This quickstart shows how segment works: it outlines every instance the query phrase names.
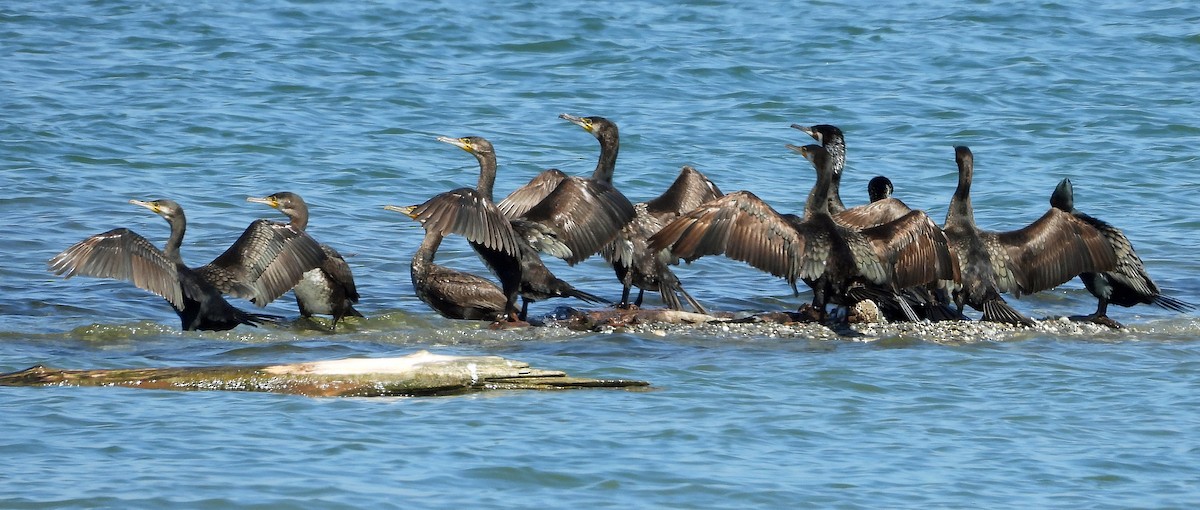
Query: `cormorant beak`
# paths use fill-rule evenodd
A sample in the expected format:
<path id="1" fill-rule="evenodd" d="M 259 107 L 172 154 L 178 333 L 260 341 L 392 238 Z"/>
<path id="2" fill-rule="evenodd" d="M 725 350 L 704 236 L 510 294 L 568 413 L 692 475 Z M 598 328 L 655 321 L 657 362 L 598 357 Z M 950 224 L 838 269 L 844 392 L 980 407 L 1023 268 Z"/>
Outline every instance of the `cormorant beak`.
<path id="1" fill-rule="evenodd" d="M 785 144 L 785 147 L 793 151 L 798 153 L 807 158 L 808 156 L 808 149 L 805 147 L 798 146 L 790 144 Z"/>
<path id="2" fill-rule="evenodd" d="M 461 149 L 468 152 L 474 153 L 472 145 L 468 142 L 461 138 L 454 138 L 443 136 L 437 137 L 437 141 L 450 144 L 460 148 Z"/>
<path id="3" fill-rule="evenodd" d="M 279 208 L 280 203 L 276 199 L 269 197 L 260 198 L 256 197 L 247 197 L 246 201 L 248 202 L 265 204 L 273 208 Z"/>
<path id="4" fill-rule="evenodd" d="M 803 126 L 798 124 L 792 124 L 790 127 L 801 131 L 808 135 L 818 142 L 823 143 L 821 134 L 807 126 Z"/>
<path id="5" fill-rule="evenodd" d="M 593 127 L 590 121 L 586 119 L 579 117 L 573 116 L 565 113 L 559 114 L 559 118 L 569 121 L 579 126 L 590 133 L 593 131 Z"/>
<path id="6" fill-rule="evenodd" d="M 160 212 L 158 205 L 153 202 L 150 202 L 138 200 L 129 200 L 129 203 L 143 207 L 148 209 L 154 212 L 154 213 L 159 214 Z"/>
<path id="7" fill-rule="evenodd" d="M 402 207 L 398 206 L 391 205 L 384 206 L 384 210 L 399 212 L 411 218 L 416 219 L 414 212 L 417 207 L 416 205 Z"/>

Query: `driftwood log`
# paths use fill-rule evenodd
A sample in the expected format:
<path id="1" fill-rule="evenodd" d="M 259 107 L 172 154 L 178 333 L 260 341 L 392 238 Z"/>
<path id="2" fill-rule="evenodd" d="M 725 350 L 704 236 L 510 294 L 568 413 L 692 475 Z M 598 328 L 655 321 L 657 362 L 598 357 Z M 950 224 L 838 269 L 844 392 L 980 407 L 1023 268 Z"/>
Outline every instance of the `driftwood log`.
<path id="1" fill-rule="evenodd" d="M 571 377 L 560 371 L 532 368 L 529 364 L 496 356 L 450 356 L 420 351 L 407 356 L 387 358 L 354 358 L 279 365 L 264 365 L 84 370 L 61 370 L 38 365 L 25 370 L 0 375 L 0 386 L 115 386 L 152 389 L 249 391 L 270 392 L 318 397 L 431 396 L 458 394 L 488 390 L 529 389 L 548 390 L 582 388 L 645 388 L 649 383 L 632 380 L 604 380 Z"/>

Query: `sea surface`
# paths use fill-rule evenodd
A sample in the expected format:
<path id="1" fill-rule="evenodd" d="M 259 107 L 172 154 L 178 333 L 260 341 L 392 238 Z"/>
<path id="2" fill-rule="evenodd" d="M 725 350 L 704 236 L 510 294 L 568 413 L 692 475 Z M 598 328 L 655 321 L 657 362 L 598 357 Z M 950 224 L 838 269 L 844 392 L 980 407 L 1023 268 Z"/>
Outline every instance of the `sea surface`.
<path id="1" fill-rule="evenodd" d="M 408 263 L 423 233 L 418 225 L 382 206 L 414 204 L 477 179 L 475 159 L 434 137 L 481 135 L 495 143 L 500 163 L 497 194 L 504 195 L 547 167 L 589 174 L 599 153 L 596 140 L 557 114 L 606 116 L 622 129 L 615 184 L 636 202 L 656 197 L 685 165 L 697 166 L 726 191 L 750 190 L 783 212 L 799 212 L 815 177 L 810 165 L 783 145 L 810 142 L 789 124 L 835 123 L 845 131 L 850 152 L 841 195 L 851 205 L 866 202 L 865 183 L 876 174 L 892 178 L 899 198 L 941 220 L 957 180 L 952 146 L 969 145 L 976 155 L 974 202 L 978 224 L 993 230 L 1015 230 L 1041 216 L 1059 179 L 1072 179 L 1079 209 L 1124 228 L 1164 293 L 1200 304 L 1200 7 L 1193 1 L 747 2 L 405 2 L 44 0 L 0 6 L 0 373 L 45 364 L 69 369 L 270 363 L 430 352 L 499 355 L 578 375 L 650 380 L 654 391 L 502 392 L 438 398 L 327 399 L 252 393 L 178 392 L 113 388 L 0 388 L 0 508 L 1091 508 L 1194 508 L 1200 505 L 1200 328 L 1196 317 L 1147 307 L 1109 309 L 1128 328 L 1087 337 L 1034 331 L 947 345 L 919 338 L 813 339 L 707 334 L 582 333 L 548 328 L 499 332 L 437 316 L 413 296 Z M 264 309 L 289 318 L 285 326 L 182 333 L 166 302 L 125 282 L 83 277 L 63 280 L 46 271 L 46 259 L 89 235 L 125 226 L 162 245 L 167 224 L 127 200 L 171 198 L 185 206 L 189 223 L 182 256 L 194 266 L 215 258 L 254 218 L 284 218 L 245 197 L 297 191 L 311 204 L 310 234 L 349 255 L 367 316 L 330 332 L 299 317 L 290 294 Z M 735 312 L 792 309 L 811 296 L 737 261 L 711 256 L 677 270 L 686 287 L 710 309 Z M 1013 303 L 1037 318 L 1089 313 L 1096 303 L 1077 281 Z M 610 269 L 595 257 L 573 268 L 553 259 L 551 269 L 584 290 L 617 299 L 620 288 Z M 487 273 L 465 242 L 449 239 L 437 260 L 465 271 Z M 533 315 L 581 302 L 535 303 Z"/>

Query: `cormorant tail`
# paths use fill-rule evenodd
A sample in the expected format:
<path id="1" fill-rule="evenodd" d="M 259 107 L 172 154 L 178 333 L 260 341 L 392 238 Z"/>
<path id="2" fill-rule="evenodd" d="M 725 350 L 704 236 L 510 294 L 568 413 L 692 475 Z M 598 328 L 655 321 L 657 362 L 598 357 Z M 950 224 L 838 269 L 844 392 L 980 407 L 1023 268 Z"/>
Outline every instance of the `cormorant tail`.
<path id="1" fill-rule="evenodd" d="M 1000 299 L 993 299 L 983 303 L 983 313 L 982 320 L 985 321 L 1005 323 L 1017 325 L 1034 326 L 1035 322 L 1014 309 L 1007 303 Z"/>
<path id="2" fill-rule="evenodd" d="M 1162 308 L 1182 313 L 1190 312 L 1195 310 L 1196 306 L 1190 303 L 1168 296 L 1159 294 L 1153 298 L 1152 303 L 1153 304 Z"/>

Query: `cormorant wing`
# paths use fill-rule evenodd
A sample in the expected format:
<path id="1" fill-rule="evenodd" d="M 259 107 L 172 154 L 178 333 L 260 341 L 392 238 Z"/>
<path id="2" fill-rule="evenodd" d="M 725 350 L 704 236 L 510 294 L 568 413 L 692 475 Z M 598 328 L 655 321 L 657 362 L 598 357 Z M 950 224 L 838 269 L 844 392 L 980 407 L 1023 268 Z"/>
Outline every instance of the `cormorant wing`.
<path id="1" fill-rule="evenodd" d="M 838 224 L 857 230 L 861 230 L 885 224 L 899 219 L 911 211 L 909 207 L 898 199 L 888 197 L 884 199 L 847 209 L 833 215 L 834 219 Z"/>
<path id="2" fill-rule="evenodd" d="M 524 220 L 539 223 L 552 229 L 558 239 L 571 250 L 571 255 L 563 260 L 572 266 L 596 253 L 615 238 L 621 228 L 632 220 L 635 213 L 633 205 L 621 192 L 611 185 L 594 180 L 571 177 L 564 180 L 548 195 L 535 206 L 519 217 Z"/>
<path id="3" fill-rule="evenodd" d="M 307 271 L 319 267 L 326 256 L 318 243 L 305 233 L 285 224 L 260 219 L 254 221 L 228 249 L 208 264 L 194 270 L 200 277 L 218 289 L 221 293 L 247 299 L 261 307 L 279 297 L 295 286 Z"/>
<path id="4" fill-rule="evenodd" d="M 338 284 L 342 286 L 346 294 L 347 299 L 354 303 L 358 303 L 360 298 L 358 294 L 351 270 L 343 257 L 332 247 L 326 244 L 321 244 L 320 247 L 325 254 L 325 258 L 320 268 L 331 277 Z"/>
<path id="5" fill-rule="evenodd" d="M 166 256 L 162 251 L 137 233 L 125 228 L 118 228 L 86 238 L 50 259 L 48 263 L 49 270 L 66 278 L 81 275 L 130 281 L 137 287 L 163 297 L 177 310 L 182 310 L 185 305 L 177 264 Z"/>
<path id="6" fill-rule="evenodd" d="M 797 279 L 819 277 L 824 268 L 825 257 L 815 260 L 807 254 L 806 239 L 797 228 L 794 215 L 784 216 L 749 191 L 738 191 L 705 203 L 668 224 L 650 239 L 650 247 L 652 251 L 669 250 L 675 263 L 679 257 L 689 262 L 706 255 L 722 254 L 789 281 L 793 286 Z"/>
<path id="7" fill-rule="evenodd" d="M 439 194 L 418 206 L 409 215 L 420 222 L 426 230 L 444 236 L 451 234 L 459 234 L 474 243 L 515 256 L 520 256 L 521 252 L 517 235 L 509 221 L 500 211 L 497 206 L 473 188 L 460 188 Z"/>
<path id="8" fill-rule="evenodd" d="M 862 234 L 869 239 L 879 260 L 890 266 L 891 279 L 895 289 L 901 289 L 940 280 L 960 281 L 958 258 L 950 251 L 948 242 L 943 232 L 924 211 L 914 210 L 892 221 L 862 230 Z"/>
<path id="9" fill-rule="evenodd" d="M 646 202 L 647 211 L 664 222 L 669 221 L 680 215 L 684 214 L 707 202 L 724 195 L 719 188 L 703 174 L 691 166 L 684 166 L 671 186 L 658 197 Z"/>
<path id="10" fill-rule="evenodd" d="M 1160 290 L 1154 282 L 1150 279 L 1142 261 L 1133 248 L 1131 243 L 1121 230 L 1106 222 L 1077 211 L 1072 213 L 1074 217 L 1100 231 L 1114 251 L 1116 258 L 1116 267 L 1111 271 L 1107 272 L 1107 276 L 1122 284 L 1138 294 L 1151 298 L 1160 294 Z"/>
<path id="11" fill-rule="evenodd" d="M 1013 263 L 1012 271 L 1017 274 L 1017 287 L 1003 288 L 1007 282 L 996 280 L 1001 290 L 1019 295 L 1037 292 L 1055 287 L 1085 272 L 1103 272 L 1113 270 L 1117 264 L 1117 255 L 1101 231 L 1070 214 L 1052 207 L 1042 217 L 1020 230 L 996 233 L 994 239 L 999 247 L 1003 248 L 1006 258 Z M 993 253 L 994 263 L 997 256 Z M 988 243 L 991 250 L 993 243 Z"/>
<path id="12" fill-rule="evenodd" d="M 534 207 L 555 190 L 562 181 L 569 177 L 559 169 L 549 169 L 538 174 L 525 185 L 515 190 L 497 204 L 501 212 L 508 218 L 518 218 Z"/>

